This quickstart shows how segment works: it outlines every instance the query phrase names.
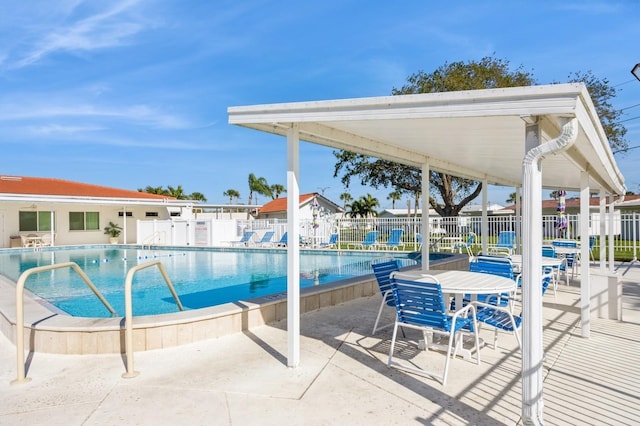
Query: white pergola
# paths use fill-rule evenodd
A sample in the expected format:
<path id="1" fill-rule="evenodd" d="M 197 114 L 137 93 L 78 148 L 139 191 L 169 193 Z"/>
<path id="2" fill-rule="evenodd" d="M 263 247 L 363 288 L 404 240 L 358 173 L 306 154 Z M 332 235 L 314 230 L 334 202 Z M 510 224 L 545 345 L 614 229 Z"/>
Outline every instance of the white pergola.
<path id="1" fill-rule="evenodd" d="M 541 274 L 542 216 L 541 205 L 543 188 L 579 191 L 581 200 L 580 235 L 588 235 L 589 194 L 599 192 L 601 209 L 604 214 L 606 196 L 625 194 L 624 180 L 617 166 L 593 104 L 583 83 L 551 85 L 337 100 L 232 107 L 228 109 L 230 123 L 284 136 L 287 140 L 288 235 L 291 241 L 298 241 L 298 209 L 294 202 L 299 197 L 299 140 L 351 151 L 421 168 L 423 179 L 423 205 L 428 205 L 429 171 L 433 170 L 480 181 L 484 184 L 483 205 L 487 204 L 487 185 L 492 184 L 522 188 L 523 311 L 522 414 L 526 423 L 542 424 L 543 406 L 543 362 Z M 295 368 L 300 362 L 299 323 L 299 246 L 294 244 L 288 246 L 288 365 Z M 589 337 L 589 262 L 581 262 L 581 283 L 582 335 Z M 582 244 L 582 259 L 589 259 L 589 244 Z M 423 233 L 428 236 L 428 219 L 423 215 Z M 601 247 L 601 269 L 604 265 L 605 247 Z M 424 253 L 423 269 L 428 269 L 428 255 Z M 482 233 L 487 234 L 485 211 Z M 430 244 L 423 244 L 423 251 L 427 251 Z"/>

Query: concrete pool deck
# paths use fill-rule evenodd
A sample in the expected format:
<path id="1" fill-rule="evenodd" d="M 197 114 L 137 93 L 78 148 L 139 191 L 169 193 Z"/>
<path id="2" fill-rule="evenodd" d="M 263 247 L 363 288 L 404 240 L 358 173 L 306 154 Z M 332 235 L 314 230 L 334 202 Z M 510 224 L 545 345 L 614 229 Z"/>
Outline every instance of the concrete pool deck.
<path id="1" fill-rule="evenodd" d="M 286 323 L 280 321 L 231 335 L 172 348 L 135 353 L 135 368 L 141 374 L 132 380 L 120 377 L 125 370 L 122 355 L 63 355 L 36 353 L 28 358 L 28 384 L 9 385 L 16 375 L 16 347 L 0 335 L 0 424 L 96 425 L 147 424 L 231 425 L 270 424 L 326 425 L 331 424 L 501 424 L 514 425 L 520 422 L 520 355 L 512 335 L 500 334 L 498 350 L 483 347 L 481 366 L 458 358 L 451 363 L 447 385 L 442 387 L 438 381 L 385 367 L 392 329 L 381 330 L 374 336 L 370 335 L 380 299 L 378 295 L 357 299 L 302 315 L 301 364 L 297 369 L 286 368 Z M 636 424 L 640 414 L 640 396 L 637 385 L 640 380 L 640 263 L 618 265 L 624 285 L 623 321 L 592 318 L 590 339 L 580 338 L 579 287 L 560 285 L 556 298 L 551 290 L 544 296 L 545 392 L 545 424 Z M 443 353 L 417 350 L 412 344 L 404 344 L 402 356 L 425 367 L 443 368 Z M 491 341 L 492 330 L 482 332 L 486 341 Z M 390 321 L 394 311 L 386 310 L 386 320 Z M 416 335 L 407 335 L 414 343 Z"/>

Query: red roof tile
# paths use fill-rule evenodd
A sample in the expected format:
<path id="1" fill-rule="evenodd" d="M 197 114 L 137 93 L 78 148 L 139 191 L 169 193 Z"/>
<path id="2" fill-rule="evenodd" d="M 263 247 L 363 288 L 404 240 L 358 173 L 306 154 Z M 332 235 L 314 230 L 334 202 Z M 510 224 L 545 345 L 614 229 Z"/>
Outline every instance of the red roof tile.
<path id="1" fill-rule="evenodd" d="M 105 198 L 152 199 L 152 200 L 173 199 L 173 197 L 115 188 L 51 178 L 44 178 L 20 176 L 10 176 L 2 175 L 0 178 L 0 194 L 40 195 L 41 196 L 68 196 L 72 197 Z"/>
<path id="2" fill-rule="evenodd" d="M 262 206 L 259 211 L 260 214 L 269 213 L 279 212 L 283 212 L 287 210 L 287 197 L 278 198 Z M 312 198 L 317 194 L 315 193 L 311 193 L 307 194 L 301 194 L 299 197 L 299 204 L 302 204 Z"/>

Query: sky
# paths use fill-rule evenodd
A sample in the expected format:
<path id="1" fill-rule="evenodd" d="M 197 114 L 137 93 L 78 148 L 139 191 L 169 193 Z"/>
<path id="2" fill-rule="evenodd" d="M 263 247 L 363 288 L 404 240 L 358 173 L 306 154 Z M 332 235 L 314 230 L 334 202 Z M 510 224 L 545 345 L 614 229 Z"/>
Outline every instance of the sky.
<path id="1" fill-rule="evenodd" d="M 617 89 L 613 108 L 622 109 L 629 147 L 640 146 L 640 82 L 629 72 L 640 59 L 640 1 L 473 1 L 463 2 L 354 0 L 293 1 L 289 0 L 105 0 L 33 0 L 26 2 L 0 0 L 0 174 L 56 178 L 134 190 L 148 186 L 181 186 L 186 193 L 202 192 L 210 204 L 229 203 L 223 192 L 234 188 L 247 203 L 249 173 L 265 178 L 269 184 L 286 185 L 286 138 L 229 125 L 227 107 L 287 102 L 385 96 L 406 83 L 408 77 L 420 71 L 430 73 L 446 63 L 476 61 L 488 55 L 509 62 L 512 71 L 520 67 L 533 75 L 539 85 L 567 81 L 571 73 L 590 71 Z M 333 175 L 336 161 L 332 149 L 302 142 L 300 149 L 300 193 L 319 192 L 340 205 L 340 194 L 348 192 L 356 199 L 368 193 L 378 198 L 381 208 L 391 208 L 390 188 L 361 187 L 356 180 L 348 189 Z M 640 148 L 615 155 L 628 189 L 640 194 Z M 490 187 L 489 202 L 504 205 L 513 188 Z M 405 197 L 395 207 L 407 207 Z M 270 201 L 259 195 L 257 203 Z"/>

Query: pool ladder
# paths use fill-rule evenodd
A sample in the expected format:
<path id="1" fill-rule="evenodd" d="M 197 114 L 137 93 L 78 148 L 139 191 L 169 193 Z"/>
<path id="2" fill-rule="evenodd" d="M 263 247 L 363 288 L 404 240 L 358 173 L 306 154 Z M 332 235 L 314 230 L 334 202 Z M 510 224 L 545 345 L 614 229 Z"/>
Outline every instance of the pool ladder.
<path id="1" fill-rule="evenodd" d="M 21 274 L 16 285 L 16 335 L 17 367 L 17 378 L 10 383 L 13 384 L 28 383 L 31 379 L 26 376 L 25 370 L 24 347 L 24 286 L 27 279 L 30 275 L 50 270 L 70 267 L 74 269 L 87 285 L 105 306 L 112 316 L 116 317 L 117 313 L 92 282 L 83 270 L 74 262 L 64 262 L 62 263 L 42 266 L 28 269 Z M 134 371 L 133 350 L 133 319 L 132 298 L 131 294 L 133 277 L 137 271 L 157 265 L 180 311 L 185 310 L 161 262 L 157 260 L 134 266 L 128 271 L 125 282 L 125 336 L 126 372 L 121 375 L 125 378 L 132 378 L 139 374 Z"/>

